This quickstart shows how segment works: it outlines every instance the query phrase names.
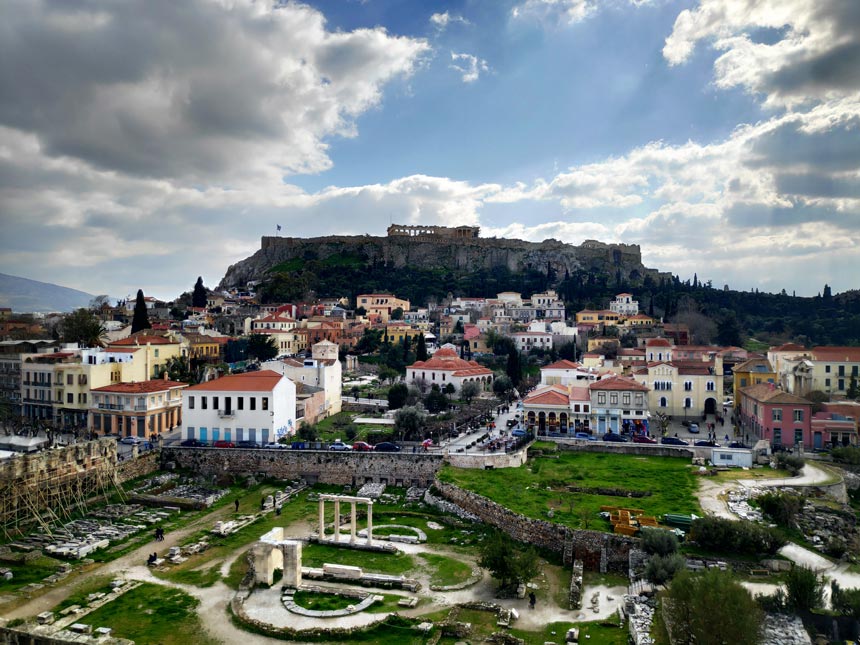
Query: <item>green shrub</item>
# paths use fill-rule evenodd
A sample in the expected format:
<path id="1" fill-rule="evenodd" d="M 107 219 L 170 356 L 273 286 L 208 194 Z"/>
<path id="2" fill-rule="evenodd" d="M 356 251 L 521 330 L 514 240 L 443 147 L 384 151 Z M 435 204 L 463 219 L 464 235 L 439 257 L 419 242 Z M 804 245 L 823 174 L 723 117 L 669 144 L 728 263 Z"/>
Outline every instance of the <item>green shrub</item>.
<path id="1" fill-rule="evenodd" d="M 805 463 L 804 459 L 797 455 L 782 452 L 777 453 L 776 460 L 778 468 L 786 470 L 793 476 L 799 474 Z"/>
<path id="2" fill-rule="evenodd" d="M 860 448 L 850 446 L 845 447 L 839 447 L 832 449 L 831 456 L 834 462 L 847 464 L 860 465 Z"/>
<path id="3" fill-rule="evenodd" d="M 780 533 L 771 528 L 748 522 L 739 522 L 711 516 L 694 520 L 691 529 L 690 538 L 704 549 L 716 552 L 753 555 L 766 554 L 771 555 L 776 553 L 786 542 Z"/>
<path id="4" fill-rule="evenodd" d="M 663 529 L 648 528 L 642 530 L 642 545 L 644 550 L 651 555 L 667 556 L 676 552 L 678 548 L 678 541 L 676 536 L 673 532 Z"/>
<path id="5" fill-rule="evenodd" d="M 652 555 L 646 564 L 645 575 L 648 580 L 655 584 L 664 584 L 673 578 L 676 573 L 684 569 L 686 565 L 686 559 L 679 554 L 670 554 L 665 556 L 659 555 Z"/>
<path id="6" fill-rule="evenodd" d="M 785 583 L 788 603 L 790 607 L 796 611 L 809 611 L 822 607 L 824 599 L 823 595 L 824 585 L 823 580 L 814 570 L 801 566 L 796 565 L 788 572 Z"/>
<path id="7" fill-rule="evenodd" d="M 785 527 L 789 527 L 793 526 L 793 521 L 802 509 L 804 501 L 801 496 L 789 493 L 774 491 L 776 492 L 768 492 L 755 498 L 763 514 L 770 519 L 779 525 Z"/>

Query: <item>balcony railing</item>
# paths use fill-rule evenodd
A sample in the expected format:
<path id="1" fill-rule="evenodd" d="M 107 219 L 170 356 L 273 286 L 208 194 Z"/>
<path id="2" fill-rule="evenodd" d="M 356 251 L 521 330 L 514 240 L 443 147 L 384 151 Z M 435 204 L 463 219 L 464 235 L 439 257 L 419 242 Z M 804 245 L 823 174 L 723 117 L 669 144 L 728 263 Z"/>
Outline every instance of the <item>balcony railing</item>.
<path id="1" fill-rule="evenodd" d="M 99 409 L 110 410 L 116 410 L 121 411 L 125 409 L 125 406 L 121 404 L 117 404 L 99 403 L 98 406 Z"/>
<path id="2" fill-rule="evenodd" d="M 231 418 L 235 416 L 235 411 L 231 409 L 229 410 L 218 410 L 218 416 L 221 418 Z"/>
<path id="3" fill-rule="evenodd" d="M 135 405 L 133 409 L 135 410 L 133 411 L 146 411 L 147 409 L 147 407 L 144 403 L 144 405 Z"/>

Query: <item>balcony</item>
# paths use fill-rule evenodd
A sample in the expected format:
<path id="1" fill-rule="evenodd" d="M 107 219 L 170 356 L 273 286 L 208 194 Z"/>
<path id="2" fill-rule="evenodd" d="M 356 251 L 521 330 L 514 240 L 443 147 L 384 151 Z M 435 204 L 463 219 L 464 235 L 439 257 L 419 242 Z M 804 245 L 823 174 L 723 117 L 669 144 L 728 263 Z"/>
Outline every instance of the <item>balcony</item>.
<path id="1" fill-rule="evenodd" d="M 136 405 L 133 407 L 134 411 L 141 411 L 145 412 L 147 410 L 147 406 L 145 404 L 141 405 Z"/>
<path id="2" fill-rule="evenodd" d="M 121 411 L 125 409 L 125 406 L 121 404 L 117 404 L 99 403 L 98 405 L 98 409 L 107 410 L 112 410 Z"/>
<path id="3" fill-rule="evenodd" d="M 229 410 L 218 410 L 217 413 L 220 418 L 233 418 L 235 415 L 235 411 L 231 409 L 227 409 Z"/>

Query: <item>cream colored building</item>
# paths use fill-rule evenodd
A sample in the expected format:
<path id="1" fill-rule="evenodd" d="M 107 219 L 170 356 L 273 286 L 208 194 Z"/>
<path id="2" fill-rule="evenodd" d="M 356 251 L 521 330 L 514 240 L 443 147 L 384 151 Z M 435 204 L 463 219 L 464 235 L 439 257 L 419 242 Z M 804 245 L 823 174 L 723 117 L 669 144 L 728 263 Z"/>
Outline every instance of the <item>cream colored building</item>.
<path id="1" fill-rule="evenodd" d="M 649 407 L 652 412 L 661 412 L 676 417 L 694 417 L 722 412 L 723 382 L 723 372 L 722 357 L 718 355 L 709 361 L 660 361 L 633 369 L 633 377 L 648 388 Z"/>
<path id="2" fill-rule="evenodd" d="M 356 301 L 356 308 L 364 308 L 369 319 L 378 318 L 380 322 L 388 322 L 393 311 L 398 308 L 405 312 L 410 309 L 410 302 L 404 299 L 400 299 L 391 294 L 362 294 L 357 296 Z"/>

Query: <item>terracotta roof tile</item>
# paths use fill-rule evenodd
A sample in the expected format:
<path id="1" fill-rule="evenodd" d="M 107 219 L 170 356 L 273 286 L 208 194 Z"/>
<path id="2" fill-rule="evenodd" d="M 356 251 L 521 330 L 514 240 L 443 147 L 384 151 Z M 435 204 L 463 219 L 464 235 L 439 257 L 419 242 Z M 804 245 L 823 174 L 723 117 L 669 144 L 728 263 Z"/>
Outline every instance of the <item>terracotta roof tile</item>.
<path id="1" fill-rule="evenodd" d="M 264 392 L 273 390 L 280 380 L 285 377 L 280 374 L 271 370 L 263 370 L 259 371 L 227 375 L 214 380 L 189 387 L 187 391 L 260 391 Z"/>
<path id="2" fill-rule="evenodd" d="M 759 402 L 795 404 L 804 404 L 811 405 L 810 401 L 801 397 L 792 394 L 778 388 L 774 384 L 768 383 L 761 383 L 742 388 L 740 391 L 745 395 Z"/>
<path id="3" fill-rule="evenodd" d="M 549 365 L 542 367 L 541 370 L 555 370 L 562 369 L 567 370 L 572 369 L 576 369 L 580 368 L 580 364 L 565 359 L 561 359 Z"/>
<path id="4" fill-rule="evenodd" d="M 152 335 L 135 335 L 109 343 L 109 346 L 144 346 L 148 344 L 155 345 L 178 344 L 178 342 L 162 336 Z"/>
<path id="5" fill-rule="evenodd" d="M 594 382 L 589 385 L 589 390 L 602 390 L 625 391 L 629 390 L 647 392 L 649 388 L 633 379 L 619 376 L 605 378 Z"/>
<path id="6" fill-rule="evenodd" d="M 184 388 L 189 387 L 187 383 L 159 379 L 151 380 L 133 383 L 119 383 L 92 389 L 93 392 L 107 392 L 131 394 L 143 394 L 163 392 L 176 388 Z"/>

